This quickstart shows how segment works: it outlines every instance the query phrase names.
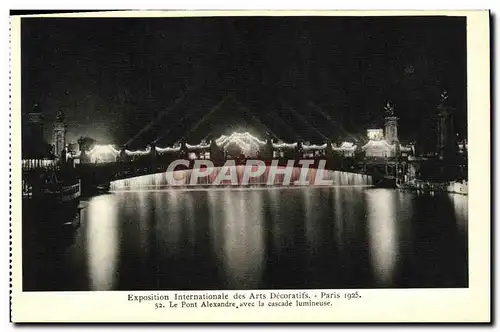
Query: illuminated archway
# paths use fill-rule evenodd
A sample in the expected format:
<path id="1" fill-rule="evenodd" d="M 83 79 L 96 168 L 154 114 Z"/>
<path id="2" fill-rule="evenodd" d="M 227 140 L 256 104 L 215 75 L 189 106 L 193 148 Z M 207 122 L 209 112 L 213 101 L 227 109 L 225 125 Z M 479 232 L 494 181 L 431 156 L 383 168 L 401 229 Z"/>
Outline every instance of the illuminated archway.
<path id="1" fill-rule="evenodd" d="M 228 136 L 224 134 L 215 141 L 217 145 L 230 153 L 238 153 L 237 149 L 246 157 L 256 157 L 259 152 L 261 147 L 265 145 L 266 142 L 259 139 L 255 137 L 248 132 L 242 133 L 235 132 Z"/>

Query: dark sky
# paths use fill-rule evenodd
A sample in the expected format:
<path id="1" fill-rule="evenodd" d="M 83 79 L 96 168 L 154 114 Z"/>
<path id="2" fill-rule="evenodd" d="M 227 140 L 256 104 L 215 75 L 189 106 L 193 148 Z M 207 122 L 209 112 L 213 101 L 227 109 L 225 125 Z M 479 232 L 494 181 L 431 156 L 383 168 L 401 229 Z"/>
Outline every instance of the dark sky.
<path id="1" fill-rule="evenodd" d="M 106 19 L 52 19 L 22 18 L 22 101 L 23 113 L 30 111 L 35 103 L 39 104 L 46 118 L 46 137 L 50 135 L 51 124 L 58 109 L 65 111 L 68 123 L 69 140 L 73 140 L 84 134 L 103 142 L 125 143 L 155 118 L 161 119 L 130 144 L 140 146 L 161 136 L 160 145 L 170 144 L 182 135 L 215 105 L 228 95 L 278 131 L 280 126 L 276 116 L 292 127 L 305 126 L 299 119 L 302 115 L 329 137 L 343 136 L 342 132 L 360 133 L 370 126 L 382 126 L 384 101 L 391 100 L 396 104 L 396 112 L 400 119 L 400 139 L 423 140 L 433 119 L 441 90 L 448 90 L 451 104 L 456 107 L 457 128 L 461 135 L 465 135 L 466 109 L 466 35 L 464 18 L 436 17 L 392 17 L 370 18 L 308 17 L 214 17 L 210 18 Z M 319 118 L 315 108 L 327 112 L 337 125 L 332 125 Z M 320 140 L 313 130 L 302 130 L 300 135 L 311 140 Z M 290 108 L 298 113 L 299 117 L 292 115 Z M 160 116 L 170 107 L 170 113 Z"/>

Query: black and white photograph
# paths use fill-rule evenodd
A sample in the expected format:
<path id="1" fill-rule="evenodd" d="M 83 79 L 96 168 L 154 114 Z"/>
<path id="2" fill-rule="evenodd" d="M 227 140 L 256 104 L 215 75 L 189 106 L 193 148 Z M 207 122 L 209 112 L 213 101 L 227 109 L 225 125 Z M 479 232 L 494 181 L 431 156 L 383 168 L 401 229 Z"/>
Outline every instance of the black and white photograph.
<path id="1" fill-rule="evenodd" d="M 266 17 L 244 16 L 218 17 L 110 18 L 21 18 L 22 198 L 22 286 L 24 291 L 358 289 L 375 288 L 468 288 L 468 207 L 467 67 L 466 18 L 450 16 Z"/>
<path id="2" fill-rule="evenodd" d="M 490 74 L 489 15 L 487 11 L 328 12 L 314 11 L 121 11 L 27 15 L 11 15 L 11 152 L 11 259 L 12 321 L 21 322 L 484 322 L 490 321 Z"/>

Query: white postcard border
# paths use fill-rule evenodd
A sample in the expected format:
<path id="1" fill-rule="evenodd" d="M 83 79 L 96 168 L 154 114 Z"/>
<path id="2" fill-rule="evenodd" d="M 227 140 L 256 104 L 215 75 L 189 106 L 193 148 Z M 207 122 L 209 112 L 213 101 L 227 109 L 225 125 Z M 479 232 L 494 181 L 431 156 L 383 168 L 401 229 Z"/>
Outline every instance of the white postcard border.
<path id="1" fill-rule="evenodd" d="M 171 12 L 142 11 L 138 12 L 111 12 L 50 15 L 61 17 L 127 17 L 268 15 L 272 16 L 301 15 L 351 16 L 438 15 L 467 16 L 468 137 L 469 151 L 469 288 L 457 289 L 392 289 L 360 290 L 361 299 L 335 302 L 333 307 L 309 307 L 273 308 L 263 307 L 240 309 L 210 308 L 155 310 L 153 303 L 138 303 L 128 301 L 128 294 L 170 294 L 174 292 L 22 292 L 21 171 L 21 142 L 20 27 L 20 17 L 11 17 L 11 42 L 10 46 L 11 70 L 11 179 L 12 183 L 11 224 L 12 321 L 17 322 L 456 322 L 488 322 L 490 318 L 490 248 L 490 203 L 490 60 L 489 11 L 231 11 L 177 11 Z M 225 291 L 231 298 L 237 291 Z M 175 292 L 196 294 L 202 292 Z M 310 289 L 311 294 L 320 292 Z"/>

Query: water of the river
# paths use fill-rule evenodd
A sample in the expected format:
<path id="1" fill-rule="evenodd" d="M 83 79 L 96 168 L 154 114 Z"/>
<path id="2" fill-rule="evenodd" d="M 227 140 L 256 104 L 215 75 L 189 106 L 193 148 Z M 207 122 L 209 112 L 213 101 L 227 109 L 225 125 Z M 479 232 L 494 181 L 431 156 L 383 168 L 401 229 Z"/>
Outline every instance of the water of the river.
<path id="1" fill-rule="evenodd" d="M 468 287 L 467 197 L 447 194 L 431 196 L 396 190 L 353 187 L 310 188 L 271 188 L 249 189 L 163 190 L 116 192 L 90 198 L 81 212 L 81 225 L 70 240 L 63 243 L 56 237 L 43 238 L 25 225 L 23 250 L 24 290 L 147 290 L 342 288 L 409 287 Z"/>

